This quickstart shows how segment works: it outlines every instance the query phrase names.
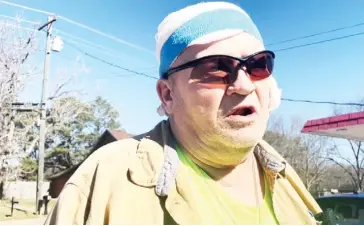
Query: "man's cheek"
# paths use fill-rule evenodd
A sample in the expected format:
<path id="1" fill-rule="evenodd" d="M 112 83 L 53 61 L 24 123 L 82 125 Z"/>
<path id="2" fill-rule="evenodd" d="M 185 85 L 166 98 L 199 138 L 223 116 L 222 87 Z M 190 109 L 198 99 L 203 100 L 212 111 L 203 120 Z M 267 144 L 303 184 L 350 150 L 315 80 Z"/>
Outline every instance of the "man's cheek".
<path id="1" fill-rule="evenodd" d="M 268 85 L 264 84 L 264 86 L 262 83 L 262 86 L 257 87 L 256 91 L 260 104 L 262 108 L 269 108 L 270 100 L 270 90 Z"/>

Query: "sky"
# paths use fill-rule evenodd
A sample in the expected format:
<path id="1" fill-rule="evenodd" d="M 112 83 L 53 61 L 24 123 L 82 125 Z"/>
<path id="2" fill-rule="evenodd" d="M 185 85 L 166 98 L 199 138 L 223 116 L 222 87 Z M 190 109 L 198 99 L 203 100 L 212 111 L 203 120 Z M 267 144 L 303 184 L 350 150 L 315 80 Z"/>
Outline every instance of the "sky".
<path id="1" fill-rule="evenodd" d="M 120 113 L 120 121 L 124 129 L 133 134 L 142 133 L 151 129 L 162 119 L 156 112 L 159 102 L 155 89 L 156 80 L 128 72 L 93 59 L 76 49 L 74 47 L 116 65 L 157 77 L 157 62 L 154 54 L 155 44 L 154 37 L 160 22 L 171 12 L 200 1 L 187 0 L 171 1 L 110 0 L 106 1 L 86 0 L 73 1 L 69 0 L 13 0 L 11 2 L 55 13 L 106 33 L 139 47 L 138 48 L 112 40 L 79 27 L 59 18 L 54 24 L 54 34 L 65 40 L 64 49 L 60 52 L 53 52 L 51 58 L 50 91 L 62 72 L 76 75 L 71 87 L 82 88 L 85 94 L 81 97 L 88 101 L 99 95 L 107 99 Z M 276 52 L 276 57 L 274 73 L 285 98 L 319 101 L 356 102 L 364 98 L 364 35 L 357 36 L 300 48 Z M 239 5 L 252 17 L 262 35 L 267 48 L 273 51 L 333 38 L 364 32 L 364 25 L 292 42 L 270 45 L 282 41 L 364 22 L 364 1 L 360 0 L 313 0 L 299 1 L 281 0 L 277 1 L 255 0 L 229 1 Z M 321 105 L 283 101 L 279 109 L 274 112 L 274 116 L 281 117 L 289 124 L 292 118 L 298 118 L 303 121 L 333 115 L 333 105 Z M 14 16 L 19 15 L 26 20 L 46 22 L 47 16 L 43 14 L 29 11 L 0 3 L 0 15 Z M 27 88 L 21 98 L 25 101 L 39 102 L 41 82 L 39 77 L 33 80 L 32 85 Z M 39 51 L 33 61 L 41 66 L 44 59 L 44 33 L 38 33 Z M 98 46 L 97 48 L 74 38 L 74 35 Z M 30 23 L 21 23 L 25 27 L 32 27 Z"/>

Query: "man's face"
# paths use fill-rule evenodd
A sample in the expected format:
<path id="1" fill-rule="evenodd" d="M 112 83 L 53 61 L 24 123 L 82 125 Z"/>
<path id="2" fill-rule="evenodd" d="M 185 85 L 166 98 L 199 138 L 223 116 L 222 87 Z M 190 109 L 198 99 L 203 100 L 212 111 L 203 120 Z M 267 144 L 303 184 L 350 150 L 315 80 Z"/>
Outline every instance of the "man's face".
<path id="1" fill-rule="evenodd" d="M 244 70 L 239 70 L 237 80 L 230 86 L 222 84 L 216 85 L 205 72 L 206 67 L 210 67 L 212 65 L 199 65 L 194 67 L 179 71 L 171 75 L 171 102 L 166 109 L 178 128 L 184 133 L 189 133 L 204 142 L 211 142 L 217 145 L 221 144 L 226 147 L 242 148 L 254 145 L 263 135 L 266 129 L 269 114 L 270 86 L 269 79 L 257 80 L 252 80 Z M 185 50 L 171 66 L 174 67 L 198 58 L 213 55 L 226 55 L 239 58 L 243 58 L 260 51 L 264 50 L 264 46 L 256 39 L 252 36 L 246 33 L 242 33 L 238 35 L 206 45 L 200 45 L 192 46 Z"/>

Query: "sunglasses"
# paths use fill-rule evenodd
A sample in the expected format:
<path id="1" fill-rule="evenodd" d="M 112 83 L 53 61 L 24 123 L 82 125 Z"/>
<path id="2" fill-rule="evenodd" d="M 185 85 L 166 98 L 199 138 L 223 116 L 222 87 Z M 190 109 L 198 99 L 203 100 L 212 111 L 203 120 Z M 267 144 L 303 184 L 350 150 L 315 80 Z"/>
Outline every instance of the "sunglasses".
<path id="1" fill-rule="evenodd" d="M 172 74 L 188 68 L 194 68 L 191 74 L 191 78 L 203 83 L 216 84 L 223 84 L 232 85 L 237 79 L 239 70 L 244 70 L 248 74 L 250 79 L 254 81 L 268 78 L 272 73 L 274 65 L 274 61 L 275 55 L 272 51 L 264 50 L 248 56 L 244 58 L 240 58 L 224 55 L 212 55 L 200 58 L 170 69 L 162 77 L 166 79 Z"/>

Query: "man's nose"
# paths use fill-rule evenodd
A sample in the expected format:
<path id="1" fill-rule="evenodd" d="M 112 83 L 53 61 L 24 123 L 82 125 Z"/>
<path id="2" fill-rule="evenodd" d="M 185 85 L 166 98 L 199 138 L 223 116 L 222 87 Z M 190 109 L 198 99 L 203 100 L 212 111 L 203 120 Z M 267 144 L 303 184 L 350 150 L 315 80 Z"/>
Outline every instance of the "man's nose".
<path id="1" fill-rule="evenodd" d="M 236 81 L 228 87 L 226 93 L 227 95 L 231 95 L 234 93 L 242 95 L 248 95 L 253 92 L 256 88 L 254 83 L 253 83 L 249 77 L 249 75 L 243 70 L 239 70 L 238 73 Z"/>

